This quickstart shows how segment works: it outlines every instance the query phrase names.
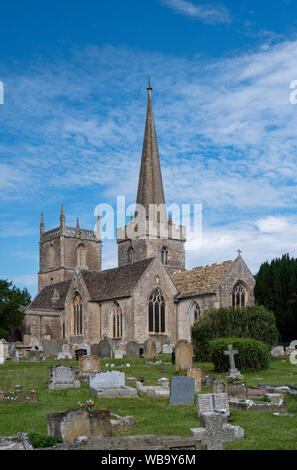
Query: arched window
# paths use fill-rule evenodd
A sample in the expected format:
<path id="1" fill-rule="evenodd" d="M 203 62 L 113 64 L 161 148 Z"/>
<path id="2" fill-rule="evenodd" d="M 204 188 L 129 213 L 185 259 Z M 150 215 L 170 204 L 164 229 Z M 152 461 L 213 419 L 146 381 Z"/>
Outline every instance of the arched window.
<path id="1" fill-rule="evenodd" d="M 131 245 L 128 250 L 128 260 L 130 264 L 133 264 L 135 260 L 135 254 L 134 249 Z"/>
<path id="2" fill-rule="evenodd" d="M 191 323 L 192 323 L 196 321 L 199 317 L 201 315 L 201 311 L 199 306 L 197 302 L 195 300 L 190 307 Z"/>
<path id="3" fill-rule="evenodd" d="M 159 288 L 155 288 L 152 293 L 149 299 L 148 318 L 149 328 L 149 332 L 154 333 L 165 333 L 165 302 L 162 294 Z"/>
<path id="4" fill-rule="evenodd" d="M 239 307 L 243 307 L 246 305 L 247 297 L 247 291 L 243 283 L 241 282 L 237 282 L 234 287 L 232 294 L 232 304 L 233 308 Z"/>
<path id="5" fill-rule="evenodd" d="M 77 249 L 77 262 L 78 266 L 85 267 L 86 267 L 86 249 L 85 245 L 81 244 L 80 244 Z"/>
<path id="6" fill-rule="evenodd" d="M 167 247 L 163 247 L 161 251 L 161 260 L 162 264 L 167 265 L 168 263 L 168 251 Z"/>
<path id="7" fill-rule="evenodd" d="M 122 336 L 122 311 L 120 306 L 118 302 L 116 301 L 115 301 L 112 306 L 111 310 L 112 326 L 112 337 L 115 338 L 121 338 Z"/>
<path id="8" fill-rule="evenodd" d="M 50 268 L 55 266 L 55 250 L 53 244 L 50 244 L 48 251 L 48 267 Z"/>
<path id="9" fill-rule="evenodd" d="M 73 329 L 74 335 L 81 335 L 83 330 L 83 321 L 82 313 L 83 315 L 82 306 L 82 301 L 81 296 L 77 293 L 76 293 L 73 300 Z"/>

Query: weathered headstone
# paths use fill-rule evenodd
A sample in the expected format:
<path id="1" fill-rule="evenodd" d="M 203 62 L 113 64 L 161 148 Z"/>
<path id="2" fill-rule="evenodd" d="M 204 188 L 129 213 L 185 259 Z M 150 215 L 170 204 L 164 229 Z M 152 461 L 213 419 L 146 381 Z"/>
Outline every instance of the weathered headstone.
<path id="1" fill-rule="evenodd" d="M 80 408 L 67 411 L 66 413 L 56 413 L 47 415 L 47 428 L 49 436 L 61 438 L 63 442 L 72 442 L 80 436 L 85 436 L 89 438 L 94 438 L 98 437 L 102 438 L 111 436 L 111 429 L 110 410 L 99 410 L 89 411 L 84 408 Z"/>
<path id="2" fill-rule="evenodd" d="M 162 353 L 165 354 L 172 354 L 173 349 L 173 345 L 171 344 L 164 344 L 162 347 Z"/>
<path id="3" fill-rule="evenodd" d="M 170 388 L 170 405 L 176 405 L 181 404 L 185 405 L 190 404 L 188 405 L 193 405 L 194 401 L 195 379 L 191 377 L 179 376 L 181 377 L 171 377 Z"/>
<path id="4" fill-rule="evenodd" d="M 1 339 L 0 342 L 0 364 L 3 364 L 5 360 L 9 357 L 8 350 L 8 343 L 5 339 Z"/>
<path id="5" fill-rule="evenodd" d="M 212 384 L 212 393 L 225 393 L 227 387 L 225 382 L 218 380 L 214 380 Z"/>
<path id="6" fill-rule="evenodd" d="M 188 377 L 193 377 L 195 380 L 195 392 L 197 392 L 201 391 L 202 373 L 201 369 L 199 368 L 191 368 L 193 369 L 188 369 L 187 374 Z"/>
<path id="7" fill-rule="evenodd" d="M 125 373 L 118 371 L 103 371 L 101 372 L 97 372 L 90 374 L 90 391 L 98 397 L 138 397 L 136 388 L 131 388 L 125 385 Z"/>
<path id="8" fill-rule="evenodd" d="M 78 378 L 79 372 L 77 369 L 63 365 L 58 366 L 50 367 L 50 379 L 48 385 L 49 390 L 52 390 L 68 388 L 77 388 L 81 386 L 80 382 Z"/>
<path id="9" fill-rule="evenodd" d="M 112 347 L 110 343 L 107 339 L 104 339 L 100 341 L 98 347 L 98 353 L 99 357 L 104 358 L 112 358 Z"/>
<path id="10" fill-rule="evenodd" d="M 131 341 L 127 343 L 126 348 L 126 357 L 129 358 L 139 358 L 139 345 L 138 343 L 134 341 Z"/>
<path id="11" fill-rule="evenodd" d="M 19 362 L 19 360 L 20 354 L 18 350 L 14 349 L 15 350 L 12 350 L 11 354 L 11 358 L 13 362 Z"/>
<path id="12" fill-rule="evenodd" d="M 43 353 L 45 357 L 57 357 L 59 352 L 62 352 L 62 348 L 65 341 L 61 339 L 54 339 L 50 340 L 43 340 Z"/>
<path id="13" fill-rule="evenodd" d="M 227 391 L 229 399 L 246 400 L 247 398 L 247 392 L 248 390 L 246 385 L 242 382 L 234 382 L 232 383 L 228 383 L 226 392 Z"/>
<path id="14" fill-rule="evenodd" d="M 72 360 L 73 358 L 73 354 L 72 354 L 70 346 L 67 344 L 63 344 L 62 349 L 63 350 L 59 353 L 58 354 L 58 359 L 61 360 Z"/>
<path id="15" fill-rule="evenodd" d="M 240 372 L 235 366 L 235 361 L 234 356 L 238 354 L 238 350 L 233 350 L 233 346 L 232 345 L 228 345 L 228 351 L 224 351 L 224 355 L 230 356 L 229 357 L 229 365 L 230 365 L 228 373 L 228 378 L 242 378 L 242 374 Z"/>
<path id="16" fill-rule="evenodd" d="M 183 339 L 178 341 L 175 347 L 175 359 L 176 371 L 185 370 L 191 369 L 193 365 L 193 352 L 191 344 L 186 340 Z"/>
<path id="17" fill-rule="evenodd" d="M 244 439 L 244 432 L 243 428 L 236 426 L 232 426 L 227 423 L 227 415 L 218 413 L 210 412 L 202 412 L 200 418 L 202 428 L 194 428 L 190 429 L 191 435 L 197 439 L 201 440 L 207 446 L 207 450 L 223 450 L 223 443 L 232 442 L 238 439 Z"/>
<path id="18" fill-rule="evenodd" d="M 28 350 L 26 353 L 26 357 L 28 362 L 39 362 L 41 359 L 41 351 L 39 350 Z"/>
<path id="19" fill-rule="evenodd" d="M 79 369 L 83 372 L 89 373 L 97 371 L 100 371 L 100 357 L 93 355 L 85 355 L 79 358 Z"/>
<path id="20" fill-rule="evenodd" d="M 156 357 L 157 355 L 156 346 L 155 342 L 150 339 L 147 339 L 144 343 L 144 357 L 148 359 L 152 359 Z"/>
<path id="21" fill-rule="evenodd" d="M 122 350 L 120 349 L 116 349 L 114 353 L 114 359 L 122 359 L 124 354 Z"/>
<path id="22" fill-rule="evenodd" d="M 219 412 L 223 410 L 229 415 L 229 406 L 228 397 L 227 393 L 219 393 L 215 394 L 197 394 L 197 413 L 199 417 L 201 413 L 210 412 Z"/>

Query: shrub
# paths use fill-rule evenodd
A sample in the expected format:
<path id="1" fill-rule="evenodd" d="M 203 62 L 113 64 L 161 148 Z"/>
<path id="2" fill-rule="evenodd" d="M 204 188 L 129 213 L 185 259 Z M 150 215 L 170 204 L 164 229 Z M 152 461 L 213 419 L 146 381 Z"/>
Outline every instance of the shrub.
<path id="1" fill-rule="evenodd" d="M 241 372 L 248 371 L 255 371 L 268 368 L 270 359 L 270 349 L 268 345 L 260 341 L 255 340 L 251 338 L 223 338 L 210 341 L 210 356 L 211 360 L 214 364 L 215 370 L 217 372 L 226 372 L 229 368 L 229 356 L 223 354 L 228 349 L 228 345 L 232 344 L 234 349 L 238 350 L 238 354 L 235 355 L 235 362 L 236 366 Z"/>
<path id="2" fill-rule="evenodd" d="M 265 307 L 256 305 L 238 309 L 228 308 L 212 309 L 205 312 L 194 324 L 192 328 L 192 339 L 195 355 L 198 360 L 205 361 L 209 360 L 209 341 L 218 338 L 230 337 L 245 338 L 252 338 L 265 343 L 272 347 L 276 345 L 279 337 L 278 328 L 277 330 L 274 314 L 268 311 Z"/>
<path id="3" fill-rule="evenodd" d="M 28 436 L 31 443 L 34 449 L 37 448 L 41 448 L 52 447 L 61 442 L 62 442 L 60 438 L 40 434 L 31 432 L 33 433 L 28 433 Z"/>

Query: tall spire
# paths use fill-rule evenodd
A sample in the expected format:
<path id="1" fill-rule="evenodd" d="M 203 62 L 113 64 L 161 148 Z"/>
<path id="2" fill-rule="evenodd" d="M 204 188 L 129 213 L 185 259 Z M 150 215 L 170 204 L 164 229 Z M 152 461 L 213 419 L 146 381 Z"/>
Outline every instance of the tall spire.
<path id="1" fill-rule="evenodd" d="M 146 119 L 141 164 L 139 178 L 137 198 L 136 203 L 145 207 L 147 217 L 149 213 L 149 204 L 165 204 L 165 200 L 163 186 L 160 164 L 156 132 L 153 113 L 151 94 L 152 88 L 149 80 L 149 84 L 147 89 L 148 93 L 148 97 Z"/>
<path id="2" fill-rule="evenodd" d="M 65 224 L 65 216 L 64 209 L 63 200 L 61 206 L 60 219 L 60 223 L 61 227 L 63 226 L 64 228 Z"/>

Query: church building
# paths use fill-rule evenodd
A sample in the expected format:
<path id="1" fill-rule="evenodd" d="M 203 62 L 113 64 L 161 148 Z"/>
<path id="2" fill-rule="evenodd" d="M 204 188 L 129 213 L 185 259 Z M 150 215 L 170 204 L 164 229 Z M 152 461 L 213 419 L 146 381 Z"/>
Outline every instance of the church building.
<path id="1" fill-rule="evenodd" d="M 40 227 L 40 262 L 38 277 L 38 294 L 26 310 L 23 326 L 25 344 L 31 344 L 34 339 L 41 343 L 44 339 L 62 339 L 71 344 L 96 343 L 106 336 L 114 340 L 115 345 L 125 347 L 126 343 L 132 340 L 142 343 L 149 338 L 153 339 L 159 347 L 166 342 L 174 344 L 180 339 L 191 340 L 191 327 L 195 320 L 209 308 L 252 305 L 254 301 L 254 278 L 239 252 L 235 259 L 211 265 L 185 270 L 185 250 L 186 232 L 184 226 L 176 226 L 166 212 L 165 200 L 151 97 L 152 88 L 149 84 L 145 129 L 135 212 L 128 225 L 117 230 L 118 268 L 101 270 L 100 218 L 97 224 L 97 232 L 81 228 L 77 219 L 76 227 L 68 227 L 62 203 L 59 226 L 46 232 L 42 213 Z M 161 207 L 160 211 L 150 212 L 150 207 Z M 139 231 L 139 219 L 142 223 Z M 141 211 L 145 209 L 143 217 Z"/>

